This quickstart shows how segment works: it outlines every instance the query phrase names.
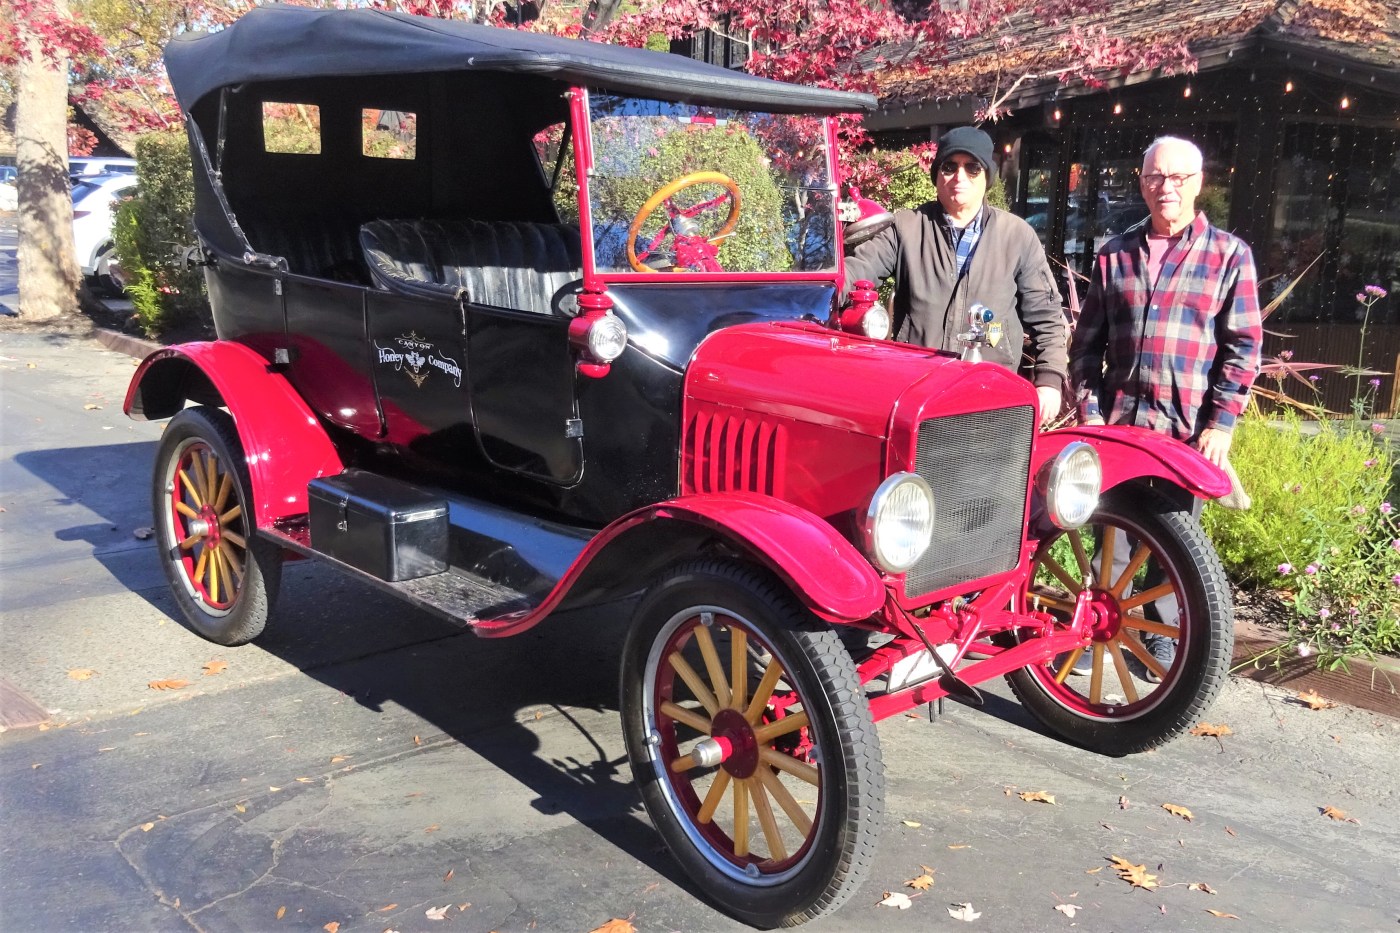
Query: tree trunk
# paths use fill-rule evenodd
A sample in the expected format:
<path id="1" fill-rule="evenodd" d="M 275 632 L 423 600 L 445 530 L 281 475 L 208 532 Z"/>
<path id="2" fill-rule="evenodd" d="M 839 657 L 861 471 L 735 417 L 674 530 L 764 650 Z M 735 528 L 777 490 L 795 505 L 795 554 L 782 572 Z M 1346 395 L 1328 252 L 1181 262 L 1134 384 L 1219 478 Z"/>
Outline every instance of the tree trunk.
<path id="1" fill-rule="evenodd" d="M 17 258 L 19 281 L 19 312 L 23 318 L 37 322 L 76 313 L 79 276 L 73 245 L 71 190 L 68 174 L 67 135 L 67 52 L 57 46 L 46 49 L 30 23 L 20 22 L 20 31 L 29 53 L 28 60 L 19 62 L 16 125 L 19 206 Z M 67 17 L 67 0 L 52 0 L 53 16 Z"/>

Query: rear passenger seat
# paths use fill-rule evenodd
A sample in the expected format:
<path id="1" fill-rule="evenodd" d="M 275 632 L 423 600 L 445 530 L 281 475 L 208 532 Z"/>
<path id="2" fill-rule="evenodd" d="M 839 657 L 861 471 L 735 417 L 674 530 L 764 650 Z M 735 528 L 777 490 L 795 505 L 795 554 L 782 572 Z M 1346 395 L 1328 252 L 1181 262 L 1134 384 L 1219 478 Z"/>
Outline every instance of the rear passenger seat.
<path id="1" fill-rule="evenodd" d="M 358 284 L 369 284 L 370 280 L 357 239 L 361 219 L 331 214 L 289 214 L 275 219 L 259 217 L 256 213 L 240 211 L 238 215 L 243 230 L 254 250 L 260 253 L 285 258 L 289 271 L 295 274 Z"/>
<path id="2" fill-rule="evenodd" d="M 506 221 L 488 222 L 468 220 L 376 220 L 360 226 L 360 246 L 376 287 L 406 294 L 464 294 L 468 302 L 547 314 L 558 312 L 560 300 L 576 291 L 582 277 L 582 255 L 579 229 L 572 225 Z"/>

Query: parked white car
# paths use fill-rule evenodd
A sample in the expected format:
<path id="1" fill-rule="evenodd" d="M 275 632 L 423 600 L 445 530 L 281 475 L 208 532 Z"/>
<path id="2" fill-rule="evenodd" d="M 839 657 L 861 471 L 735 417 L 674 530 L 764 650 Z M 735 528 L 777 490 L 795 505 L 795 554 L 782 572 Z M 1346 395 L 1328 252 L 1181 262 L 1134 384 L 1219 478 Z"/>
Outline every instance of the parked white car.
<path id="1" fill-rule="evenodd" d="M 73 234 L 77 260 L 83 275 L 108 294 L 121 295 L 123 288 L 120 270 L 115 261 L 115 245 L 111 234 L 117 202 L 133 192 L 138 180 L 131 174 L 106 174 L 85 178 L 73 186 Z"/>
<path id="2" fill-rule="evenodd" d="M 16 211 L 18 206 L 17 189 L 17 168 L 12 165 L 0 165 L 0 211 Z"/>
<path id="3" fill-rule="evenodd" d="M 135 158 L 124 157 L 71 156 L 69 160 L 70 181 L 75 184 L 80 180 L 87 180 L 92 176 L 108 174 L 133 174 L 137 168 Z"/>

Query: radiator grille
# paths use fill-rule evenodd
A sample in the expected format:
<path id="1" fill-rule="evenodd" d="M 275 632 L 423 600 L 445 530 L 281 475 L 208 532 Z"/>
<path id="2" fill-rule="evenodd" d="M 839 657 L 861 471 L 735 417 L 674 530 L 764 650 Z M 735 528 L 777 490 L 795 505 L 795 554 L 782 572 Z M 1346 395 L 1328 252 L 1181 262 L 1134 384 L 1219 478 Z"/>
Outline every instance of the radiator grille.
<path id="1" fill-rule="evenodd" d="M 1012 569 L 1016 565 L 1023 537 L 1023 524 L 1035 414 L 1029 406 L 930 419 L 919 426 L 915 471 L 931 486 L 935 503 L 935 527 L 930 548 L 906 576 L 905 593 L 913 598 L 948 586 Z"/>
<path id="2" fill-rule="evenodd" d="M 687 435 L 687 449 L 685 453 L 685 486 L 692 492 L 707 493 L 748 491 L 781 497 L 783 493 L 783 471 L 786 453 L 787 434 L 784 427 L 753 416 L 717 414 L 701 411 L 692 418 Z"/>

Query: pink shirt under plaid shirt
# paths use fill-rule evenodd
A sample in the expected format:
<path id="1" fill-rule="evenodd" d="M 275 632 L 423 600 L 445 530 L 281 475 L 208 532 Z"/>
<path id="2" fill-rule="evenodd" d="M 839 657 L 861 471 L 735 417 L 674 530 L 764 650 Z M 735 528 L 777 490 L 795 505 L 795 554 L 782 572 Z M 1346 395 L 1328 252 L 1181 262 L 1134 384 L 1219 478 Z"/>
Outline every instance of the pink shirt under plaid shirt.
<path id="1" fill-rule="evenodd" d="M 1097 255 L 1087 298 L 1071 343 L 1069 373 L 1083 417 L 1103 416 L 1108 423 L 1137 425 L 1184 440 L 1192 440 L 1208 427 L 1231 431 L 1244 406 L 1260 366 L 1262 331 L 1255 269 L 1250 248 L 1239 238 L 1212 226 L 1200 212 L 1164 258 L 1156 284 L 1148 280 L 1146 242 L 1149 220 L 1108 241 Z"/>

